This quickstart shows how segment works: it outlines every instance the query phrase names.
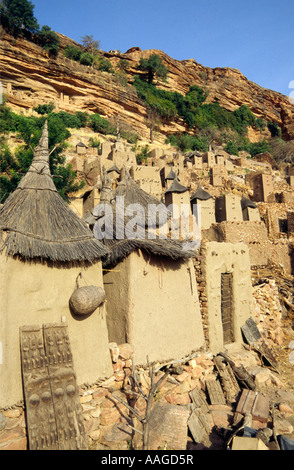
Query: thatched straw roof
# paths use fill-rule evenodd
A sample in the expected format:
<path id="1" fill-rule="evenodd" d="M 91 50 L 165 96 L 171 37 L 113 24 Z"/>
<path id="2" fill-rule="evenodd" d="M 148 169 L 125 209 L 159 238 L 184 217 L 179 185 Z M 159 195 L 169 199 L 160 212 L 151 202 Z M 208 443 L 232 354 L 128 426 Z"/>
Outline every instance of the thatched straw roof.
<path id="1" fill-rule="evenodd" d="M 195 252 L 188 249 L 186 250 L 183 243 L 177 240 L 165 239 L 166 240 L 130 239 L 126 239 L 124 240 L 106 240 L 106 245 L 109 250 L 108 256 L 104 259 L 103 266 L 114 266 L 132 253 L 140 249 L 152 255 L 161 256 L 176 260 L 183 260 L 195 256 Z"/>
<path id="2" fill-rule="evenodd" d="M 201 187 L 201 186 L 199 182 L 196 192 L 191 196 L 190 200 L 191 202 L 195 200 L 207 200 L 213 197 L 206 191 Z"/>
<path id="3" fill-rule="evenodd" d="M 124 197 L 124 204 L 125 208 L 134 204 L 138 204 L 142 208 L 142 212 L 144 211 L 145 216 L 140 221 L 138 213 L 138 225 L 144 227 L 150 226 L 155 219 L 160 226 L 160 220 L 165 220 L 169 219 L 171 215 L 164 203 L 154 196 L 141 189 L 131 177 L 128 171 L 126 171 L 124 179 L 119 183 L 114 194 L 113 198 Z"/>
<path id="4" fill-rule="evenodd" d="M 39 144 L 35 149 L 32 163 L 28 171 L 19 184 L 17 188 L 8 198 L 0 210 L 0 235 L 2 239 L 1 251 L 5 251 L 9 255 L 14 256 L 18 255 L 23 258 L 49 260 L 59 262 L 91 262 L 106 255 L 108 250 L 93 235 L 86 224 L 69 208 L 57 191 L 50 173 L 49 164 L 48 129 L 46 121 Z"/>
<path id="5" fill-rule="evenodd" d="M 134 237 L 131 227 L 127 226 L 132 220 L 131 216 L 126 216 L 123 212 L 117 217 L 119 209 L 116 203 L 116 196 L 123 196 L 125 209 L 129 204 L 141 204 L 146 211 L 148 210 L 148 204 L 161 204 L 158 199 L 142 190 L 127 173 L 124 179 L 118 186 L 110 201 L 106 202 L 108 205 L 113 218 L 108 225 L 108 217 L 104 215 L 104 222 L 103 231 L 104 235 L 103 242 L 109 251 L 108 255 L 104 260 L 104 266 L 115 265 L 133 252 L 140 249 L 150 254 L 167 257 L 173 259 L 184 259 L 195 256 L 195 252 L 190 249 L 190 245 L 185 246 L 185 242 L 168 238 L 160 239 L 157 237 L 153 239 L 148 238 L 148 218 L 144 217 L 136 216 L 137 231 Z M 92 212 L 92 216 L 98 220 L 99 204 Z M 94 235 L 100 238 L 101 234 L 96 223 L 94 226 Z M 162 208 L 169 217 L 167 210 L 162 203 Z M 159 228 L 159 224 L 154 228 Z"/>
<path id="6" fill-rule="evenodd" d="M 165 180 L 173 180 L 175 179 L 177 175 L 176 174 L 173 170 L 172 168 L 169 173 L 166 177 Z"/>
<path id="7" fill-rule="evenodd" d="M 176 177 L 173 181 L 171 185 L 165 192 L 166 193 L 182 193 L 188 191 L 188 188 L 180 184 L 180 183 Z"/>
<path id="8" fill-rule="evenodd" d="M 258 207 L 256 203 L 251 200 L 247 198 L 243 195 L 241 201 L 241 206 L 242 210 L 243 210 L 248 207 L 252 208 L 256 208 Z"/>

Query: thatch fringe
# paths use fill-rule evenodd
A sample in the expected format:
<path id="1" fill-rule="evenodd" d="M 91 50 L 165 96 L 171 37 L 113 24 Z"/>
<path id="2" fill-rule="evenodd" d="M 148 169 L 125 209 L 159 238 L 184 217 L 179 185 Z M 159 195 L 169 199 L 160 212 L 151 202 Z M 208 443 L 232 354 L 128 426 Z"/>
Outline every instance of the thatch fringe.
<path id="1" fill-rule="evenodd" d="M 167 257 L 173 260 L 184 260 L 195 256 L 195 252 L 191 250 L 185 250 L 183 247 L 183 243 L 179 241 L 167 239 L 161 240 L 123 239 L 125 240 L 105 240 L 105 243 L 110 252 L 103 261 L 103 267 L 114 266 L 131 254 L 131 253 L 140 249 L 152 255 Z"/>

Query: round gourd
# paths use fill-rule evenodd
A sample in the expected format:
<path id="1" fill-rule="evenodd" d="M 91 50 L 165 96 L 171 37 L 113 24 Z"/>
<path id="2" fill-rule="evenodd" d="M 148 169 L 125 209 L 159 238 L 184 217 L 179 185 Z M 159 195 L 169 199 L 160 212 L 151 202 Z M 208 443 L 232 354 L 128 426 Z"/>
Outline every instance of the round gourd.
<path id="1" fill-rule="evenodd" d="M 75 290 L 71 297 L 69 302 L 70 306 L 72 312 L 78 315 L 87 315 L 92 313 L 104 302 L 105 298 L 105 292 L 103 288 L 95 286 L 85 286 L 79 288 Z"/>

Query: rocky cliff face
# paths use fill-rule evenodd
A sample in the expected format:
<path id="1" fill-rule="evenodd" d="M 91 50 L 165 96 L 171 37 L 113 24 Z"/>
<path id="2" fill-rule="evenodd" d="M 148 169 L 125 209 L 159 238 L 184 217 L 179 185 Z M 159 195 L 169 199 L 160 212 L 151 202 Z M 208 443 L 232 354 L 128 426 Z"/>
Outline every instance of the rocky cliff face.
<path id="1" fill-rule="evenodd" d="M 22 39 L 14 39 L 2 32 L 0 52 L 1 81 L 8 105 L 16 110 L 31 114 L 34 106 L 53 101 L 56 109 L 71 112 L 81 111 L 94 112 L 113 120 L 119 119 L 130 127 L 142 137 L 148 138 L 149 134 L 147 113 L 144 104 L 138 97 L 135 90 L 131 85 L 133 74 L 137 73 L 136 66 L 140 58 L 157 52 L 169 70 L 168 82 L 161 86 L 166 89 L 185 94 L 191 85 L 196 84 L 209 92 L 208 103 L 218 99 L 221 106 L 229 110 L 234 110 L 242 104 L 248 105 L 253 113 L 267 121 L 277 122 L 281 126 L 283 134 L 286 139 L 294 138 L 294 107 L 284 95 L 261 87 L 250 81 L 236 69 L 226 68 L 210 68 L 202 66 L 192 59 L 181 61 L 174 60 L 161 51 L 154 50 L 142 51 L 138 48 L 133 48 L 123 54 L 114 52 L 104 54 L 115 66 L 121 58 L 128 62 L 128 84 L 123 83 L 116 75 L 95 71 L 90 67 L 84 66 L 65 58 L 61 52 L 56 59 L 49 58 L 46 52 L 32 43 Z M 186 131 L 183 122 L 179 121 L 160 126 L 162 142 L 166 134 Z M 61 35 L 61 47 L 72 41 Z"/>

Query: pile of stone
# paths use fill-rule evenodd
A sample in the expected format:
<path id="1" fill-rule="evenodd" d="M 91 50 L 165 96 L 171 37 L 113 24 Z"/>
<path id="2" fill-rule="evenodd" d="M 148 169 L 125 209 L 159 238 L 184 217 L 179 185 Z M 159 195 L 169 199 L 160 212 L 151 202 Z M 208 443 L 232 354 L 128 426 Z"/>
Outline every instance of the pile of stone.
<path id="1" fill-rule="evenodd" d="M 274 436 L 282 434 L 292 438 L 294 421 L 294 395 L 283 390 L 283 384 L 275 372 L 263 365 L 257 352 L 244 346 L 241 350 L 222 355 L 214 356 L 210 353 L 196 353 L 175 362 L 152 364 L 152 368 L 145 366 L 133 367 L 132 359 L 134 351 L 129 344 L 118 345 L 111 342 L 110 349 L 113 366 L 113 376 L 91 385 L 85 383 L 80 389 L 80 399 L 89 449 L 106 450 L 117 450 L 142 449 L 143 441 L 143 425 L 139 418 L 144 419 L 152 383 L 156 385 L 149 420 L 149 438 L 148 449 L 153 450 L 165 449 L 172 450 L 210 450 L 227 448 L 229 440 L 234 437 L 234 432 L 238 438 L 243 434 L 245 416 L 247 420 L 247 429 L 256 433 L 260 430 L 266 430 L 269 440 L 268 447 L 275 445 Z M 0 412 L 0 450 L 29 449 L 26 433 L 25 411 L 21 405 Z M 280 392 L 280 397 L 273 402 L 268 395 L 269 386 Z M 273 406 L 277 412 L 275 422 L 273 426 L 272 412 Z M 250 402 L 256 402 L 255 409 L 247 411 Z M 244 398 L 244 390 L 252 394 L 246 401 Z M 249 422 L 248 413 L 252 411 Z"/>
<path id="2" fill-rule="evenodd" d="M 284 337 L 282 321 L 282 307 L 280 301 L 279 290 L 275 280 L 273 279 L 267 279 L 264 283 L 253 286 L 254 319 L 258 329 L 269 346 L 271 347 L 282 344 Z"/>
<path id="3" fill-rule="evenodd" d="M 257 353 L 244 347 L 239 351 L 230 353 L 229 357 L 214 356 L 210 353 L 200 354 L 172 363 L 154 365 L 155 374 L 153 380 L 157 383 L 164 377 L 156 392 L 149 421 L 149 450 L 165 449 L 174 450 L 184 450 L 225 449 L 230 438 L 237 429 L 237 435 L 243 434 L 243 422 L 246 416 L 248 429 L 255 432 L 263 429 L 268 436 L 268 448 L 277 448 L 273 436 L 282 434 L 292 437 L 293 425 L 285 417 L 294 417 L 294 393 L 273 403 L 267 392 L 269 387 L 273 387 L 277 390 L 283 390 L 283 385 L 277 374 L 263 365 Z M 152 382 L 149 367 L 132 367 L 132 348 L 127 344 L 117 346 L 113 342 L 110 346 L 114 370 L 113 376 L 95 387 L 81 389 L 81 400 L 89 444 L 89 448 L 113 450 L 143 449 L 142 424 L 137 417 L 145 418 L 148 398 Z M 247 404 L 256 401 L 254 410 L 248 422 L 248 409 L 243 407 L 245 400 Z M 238 380 L 232 370 L 243 373 L 245 382 Z M 272 407 L 277 407 L 275 426 L 273 429 Z M 251 399 L 244 400 L 244 390 L 248 392 L 248 386 L 252 393 Z"/>

